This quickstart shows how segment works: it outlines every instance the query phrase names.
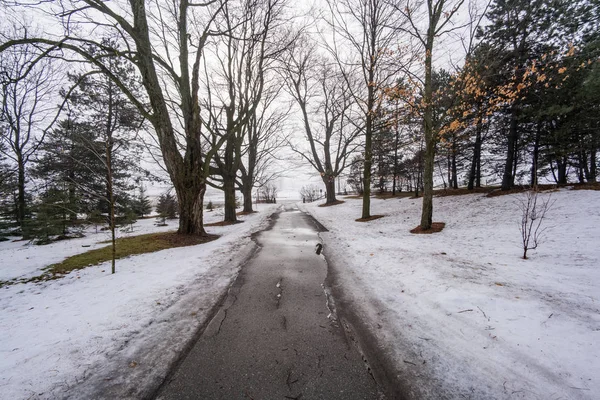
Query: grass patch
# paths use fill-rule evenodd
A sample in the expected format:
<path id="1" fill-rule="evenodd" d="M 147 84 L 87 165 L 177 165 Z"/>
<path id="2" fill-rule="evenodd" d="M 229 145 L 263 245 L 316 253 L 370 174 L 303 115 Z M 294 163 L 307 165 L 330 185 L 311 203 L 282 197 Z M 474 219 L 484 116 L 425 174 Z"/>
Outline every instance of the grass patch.
<path id="1" fill-rule="evenodd" d="M 426 230 L 423 230 L 420 225 L 411 230 L 410 229 L 410 233 L 417 234 L 428 234 L 437 233 L 443 230 L 445 226 L 445 223 L 441 222 L 433 222 L 431 228 Z"/>
<path id="2" fill-rule="evenodd" d="M 206 243 L 218 239 L 218 235 L 195 236 L 191 235 L 180 235 L 175 232 L 165 232 L 163 233 L 156 233 L 120 238 L 116 240 L 116 259 L 121 259 L 133 255 L 149 253 L 171 248 L 190 246 Z M 41 275 L 27 279 L 16 279 L 8 281 L 0 281 L 0 287 L 19 283 L 36 282 L 56 279 L 75 270 L 81 269 L 108 261 L 112 260 L 112 250 L 111 246 L 106 246 L 101 248 L 92 250 L 72 256 L 59 263 L 53 264 L 44 268 L 45 272 Z"/>
<path id="3" fill-rule="evenodd" d="M 367 218 L 361 218 L 354 220 L 357 222 L 367 222 L 382 218 L 385 216 L 383 215 L 373 215 Z"/>
<path id="4" fill-rule="evenodd" d="M 326 207 L 333 206 L 345 203 L 344 201 L 340 200 L 336 200 L 335 202 L 320 204 L 319 207 Z"/>

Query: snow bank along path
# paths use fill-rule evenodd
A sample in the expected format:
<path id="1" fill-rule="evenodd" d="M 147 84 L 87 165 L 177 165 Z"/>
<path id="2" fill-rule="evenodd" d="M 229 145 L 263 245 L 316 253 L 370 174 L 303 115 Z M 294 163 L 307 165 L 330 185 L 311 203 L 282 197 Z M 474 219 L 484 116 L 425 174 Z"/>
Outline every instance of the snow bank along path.
<path id="1" fill-rule="evenodd" d="M 523 260 L 519 233 L 520 212 L 517 205 L 517 195 L 488 198 L 480 194 L 434 198 L 434 221 L 446 222 L 444 231 L 431 235 L 413 235 L 408 232 L 420 222 L 421 199 L 372 200 L 372 214 L 385 214 L 384 218 L 365 223 L 354 222 L 360 216 L 361 200 L 346 199 L 344 204 L 331 207 L 317 207 L 316 203 L 300 206 L 314 215 L 329 231 L 321 234 L 325 243 L 325 252 L 346 298 L 357 311 L 358 318 L 389 356 L 388 363 L 394 367 L 393 375 L 408 398 L 543 399 L 598 399 L 600 395 L 600 217 L 600 192 L 562 190 L 551 194 L 556 202 L 547 215 L 547 230 L 544 241 L 536 251 L 530 251 L 530 260 Z"/>
<path id="2" fill-rule="evenodd" d="M 196 246 L 171 249 L 117 260 L 117 273 L 111 276 L 109 263 L 75 271 L 61 279 L 40 283 L 14 284 L 0 289 L 0 399 L 115 398 L 142 398 L 162 381 L 170 366 L 206 319 L 214 305 L 223 295 L 238 272 L 240 264 L 255 247 L 249 235 L 268 226 L 267 218 L 278 206 L 259 205 L 259 213 L 243 217 L 245 223 L 224 227 L 210 227 L 209 232 L 221 235 L 218 240 Z M 41 267 L 90 248 L 82 246 L 105 240 L 104 234 L 91 234 L 87 237 L 41 246 L 28 245 L 23 242 L 0 242 L 0 273 L 3 279 L 39 275 Z M 161 229 L 153 226 L 153 220 L 143 220 L 134 226 L 134 234 L 147 233 Z M 221 215 L 216 212 L 206 214 L 209 222 L 220 219 Z M 172 229 L 177 224 L 174 220 L 167 229 Z"/>

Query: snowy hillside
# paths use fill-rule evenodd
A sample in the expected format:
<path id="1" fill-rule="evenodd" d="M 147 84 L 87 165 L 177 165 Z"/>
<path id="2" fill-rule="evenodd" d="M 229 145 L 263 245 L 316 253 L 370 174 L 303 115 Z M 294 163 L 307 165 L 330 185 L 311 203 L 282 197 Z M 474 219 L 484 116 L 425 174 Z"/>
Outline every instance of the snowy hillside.
<path id="1" fill-rule="evenodd" d="M 530 259 L 523 261 L 519 228 L 521 215 L 517 203 L 519 194 L 488 198 L 481 194 L 434 198 L 434 220 L 447 223 L 443 232 L 430 235 L 415 235 L 408 232 L 419 224 L 421 199 L 404 199 L 372 200 L 372 214 L 384 214 L 384 218 L 365 223 L 353 221 L 360 216 L 361 200 L 346 199 L 344 204 L 331 207 L 318 207 L 315 203 L 303 206 L 330 230 L 322 235 L 325 245 L 325 253 L 349 299 L 358 309 L 359 317 L 381 342 L 395 365 L 395 373 L 408 383 L 406 390 L 422 398 L 569 399 L 597 399 L 600 393 L 600 211 L 600 191 L 564 190 L 551 193 L 555 202 L 548 214 L 546 238 L 538 249 L 530 252 Z"/>

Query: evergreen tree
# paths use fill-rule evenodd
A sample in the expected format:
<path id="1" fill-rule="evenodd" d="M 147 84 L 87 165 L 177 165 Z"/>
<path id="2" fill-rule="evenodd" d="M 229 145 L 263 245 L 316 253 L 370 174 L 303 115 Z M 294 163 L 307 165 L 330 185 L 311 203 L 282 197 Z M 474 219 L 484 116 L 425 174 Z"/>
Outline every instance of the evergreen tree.
<path id="1" fill-rule="evenodd" d="M 505 154 L 505 161 L 502 173 L 502 190 L 508 190 L 513 186 L 528 145 L 535 136 L 539 121 L 532 120 L 530 110 L 537 101 L 533 83 L 541 76 L 546 75 L 547 70 L 554 65 L 549 58 L 552 54 L 558 54 L 563 51 L 573 42 L 579 28 L 583 1 L 553 1 L 551 8 L 546 0 L 498 0 L 491 5 L 487 16 L 490 23 L 480 35 L 496 60 L 494 73 L 498 78 L 494 95 L 506 106 L 496 114 L 497 132 L 506 134 L 499 135 L 501 148 Z M 548 80 L 543 85 L 548 88 Z"/>
<path id="2" fill-rule="evenodd" d="M 35 239 L 35 244 L 45 244 L 58 239 L 66 239 L 72 237 L 73 233 L 71 229 L 69 229 L 72 224 L 70 217 L 72 211 L 70 208 L 68 190 L 52 185 L 44 187 L 37 199 L 32 204 L 32 218 L 27 221 L 23 228 L 27 230 L 28 236 Z M 81 236 L 81 232 L 75 232 L 76 236 Z"/>
<path id="3" fill-rule="evenodd" d="M 169 192 L 163 194 L 159 197 L 158 202 L 156 207 L 156 211 L 162 219 L 173 219 L 177 218 L 177 211 L 178 207 L 177 202 L 174 196 Z"/>
<path id="4" fill-rule="evenodd" d="M 352 160 L 347 180 L 347 183 L 357 194 L 362 195 L 364 191 L 363 178 L 364 161 L 362 156 L 356 154 Z"/>
<path id="5" fill-rule="evenodd" d="M 152 207 L 150 201 L 149 196 L 146 195 L 146 190 L 144 186 L 140 185 L 139 191 L 138 195 L 134 201 L 134 210 L 137 215 L 143 218 L 146 215 L 150 214 L 152 211 Z"/>

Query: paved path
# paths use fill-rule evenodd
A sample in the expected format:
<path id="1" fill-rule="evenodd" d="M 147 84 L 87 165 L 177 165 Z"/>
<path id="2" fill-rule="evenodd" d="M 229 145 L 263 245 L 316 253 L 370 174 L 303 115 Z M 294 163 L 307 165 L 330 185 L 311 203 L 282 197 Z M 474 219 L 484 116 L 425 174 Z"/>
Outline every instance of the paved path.
<path id="1" fill-rule="evenodd" d="M 158 396 L 161 400 L 180 399 L 251 399 L 258 400 L 279 399 L 326 400 L 378 399 L 383 398 L 355 347 L 347 342 L 345 334 L 329 313 L 326 296 L 322 287 L 327 271 L 325 260 L 313 251 L 319 240 L 314 219 L 288 205 L 285 210 L 274 216 L 275 221 L 271 229 L 261 232 L 256 239 L 261 248 L 244 267 L 222 307 L 170 380 L 163 387 Z"/>

